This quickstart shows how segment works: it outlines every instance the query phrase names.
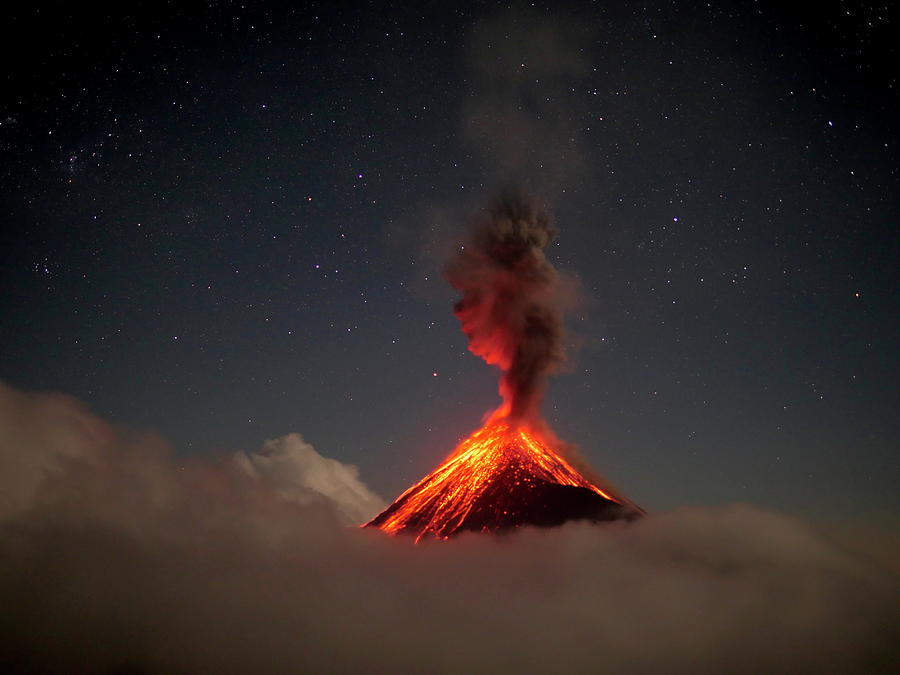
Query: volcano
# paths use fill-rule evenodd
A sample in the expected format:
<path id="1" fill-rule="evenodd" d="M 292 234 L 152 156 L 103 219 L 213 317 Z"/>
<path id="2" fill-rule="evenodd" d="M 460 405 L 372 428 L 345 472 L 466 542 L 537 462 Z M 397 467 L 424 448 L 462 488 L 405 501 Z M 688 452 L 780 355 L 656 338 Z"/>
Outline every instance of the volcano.
<path id="1" fill-rule="evenodd" d="M 547 527 L 559 525 L 570 520 L 604 521 L 637 518 L 642 512 L 638 507 L 591 482 L 551 447 L 539 430 L 502 418 L 491 420 L 461 443 L 443 464 L 401 495 L 385 510 L 364 526 L 378 528 L 388 533 L 413 535 L 418 541 L 424 538 L 445 539 L 465 531 L 498 532 L 527 525 Z"/>
<path id="2" fill-rule="evenodd" d="M 565 358 L 563 335 L 563 311 L 568 302 L 560 276 L 544 254 L 556 232 L 544 208 L 514 189 L 501 194 L 487 209 L 476 217 L 468 243 L 460 246 L 446 267 L 445 277 L 462 295 L 454 307 L 471 352 L 502 371 L 499 389 L 503 402 L 482 427 L 460 443 L 443 464 L 397 498 L 395 502 L 364 526 L 376 527 L 388 533 L 445 539 L 464 531 L 495 532 L 527 525 L 554 526 L 573 519 L 600 521 L 635 518 L 643 513 L 638 507 L 578 471 L 560 450 L 560 444 L 540 417 L 539 407 L 548 376 L 558 371 Z"/>

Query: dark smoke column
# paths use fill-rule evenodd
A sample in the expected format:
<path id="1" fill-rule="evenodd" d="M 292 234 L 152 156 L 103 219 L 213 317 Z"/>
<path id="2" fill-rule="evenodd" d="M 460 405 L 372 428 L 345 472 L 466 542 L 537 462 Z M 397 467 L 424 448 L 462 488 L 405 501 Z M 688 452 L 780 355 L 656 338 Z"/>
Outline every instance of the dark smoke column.
<path id="1" fill-rule="evenodd" d="M 464 295 L 454 309 L 469 340 L 469 350 L 504 371 L 499 388 L 505 404 L 501 411 L 514 420 L 536 418 L 547 375 L 556 371 L 564 359 L 562 313 L 559 297 L 559 275 L 545 257 L 544 251 L 556 234 L 547 213 L 517 191 L 508 191 L 496 199 L 476 221 L 470 239 L 449 263 L 445 272 L 447 280 Z"/>

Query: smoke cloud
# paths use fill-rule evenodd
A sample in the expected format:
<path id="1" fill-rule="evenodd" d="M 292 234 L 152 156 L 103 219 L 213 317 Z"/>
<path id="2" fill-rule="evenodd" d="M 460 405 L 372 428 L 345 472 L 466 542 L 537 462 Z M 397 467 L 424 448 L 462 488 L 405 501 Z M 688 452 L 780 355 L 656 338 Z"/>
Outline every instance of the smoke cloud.
<path id="1" fill-rule="evenodd" d="M 684 510 L 606 526 L 576 523 L 549 530 L 522 529 L 506 536 L 463 535 L 451 541 L 414 546 L 408 539 L 342 525 L 347 515 L 371 497 L 352 472 L 326 460 L 327 470 L 313 469 L 322 457 L 294 435 L 267 445 L 263 452 L 213 461 L 179 460 L 161 437 L 119 431 L 67 396 L 21 393 L 0 384 L 0 662 L 5 672 L 130 673 L 183 672 L 381 672 L 848 673 L 891 672 L 898 654 L 897 577 L 840 550 L 798 520 L 746 506 Z"/>
<path id="2" fill-rule="evenodd" d="M 543 191 L 554 192 L 589 172 L 582 141 L 585 126 L 589 126 L 591 117 L 577 96 L 571 95 L 591 72 L 591 64 L 586 55 L 595 39 L 595 22 L 581 20 L 559 8 L 549 11 L 520 8 L 506 8 L 478 19 L 469 37 L 464 54 L 465 71 L 472 90 L 461 109 L 461 135 L 483 162 L 482 174 L 490 181 L 514 181 L 520 184 L 541 186 Z"/>
<path id="3" fill-rule="evenodd" d="M 499 197 L 476 219 L 469 241 L 461 247 L 446 268 L 446 279 L 463 294 L 453 310 L 469 340 L 469 350 L 502 370 L 500 392 L 504 400 L 503 413 L 513 418 L 536 418 L 547 375 L 557 370 L 565 358 L 559 275 L 543 254 L 556 233 L 546 212 L 519 192 L 508 191 Z"/>

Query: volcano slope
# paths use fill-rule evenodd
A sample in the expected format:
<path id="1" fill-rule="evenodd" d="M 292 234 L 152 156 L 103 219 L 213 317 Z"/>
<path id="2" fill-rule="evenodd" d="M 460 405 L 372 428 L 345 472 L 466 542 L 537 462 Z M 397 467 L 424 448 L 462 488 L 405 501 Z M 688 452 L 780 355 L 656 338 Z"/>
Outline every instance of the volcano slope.
<path id="1" fill-rule="evenodd" d="M 419 540 L 425 537 L 446 538 L 465 531 L 497 532 L 528 525 L 547 527 L 559 525 L 570 520 L 588 520 L 596 522 L 637 518 L 642 512 L 638 507 L 600 488 L 579 472 L 534 431 L 525 427 L 513 427 L 503 421 L 490 422 L 463 441 L 443 464 L 401 495 L 384 511 L 365 525 L 393 534 L 411 534 Z"/>

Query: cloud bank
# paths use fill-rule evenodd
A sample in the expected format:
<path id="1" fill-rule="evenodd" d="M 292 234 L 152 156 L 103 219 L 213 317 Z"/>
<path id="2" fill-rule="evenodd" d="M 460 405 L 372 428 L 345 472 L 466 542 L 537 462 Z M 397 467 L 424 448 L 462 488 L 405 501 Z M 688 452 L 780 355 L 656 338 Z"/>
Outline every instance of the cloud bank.
<path id="1" fill-rule="evenodd" d="M 860 673 L 888 672 L 897 663 L 897 578 L 834 547 L 797 519 L 744 506 L 716 509 L 689 509 L 601 527 L 578 522 L 550 530 L 522 530 L 501 538 L 476 535 L 421 546 L 343 524 L 379 502 L 349 467 L 322 457 L 296 434 L 268 443 L 261 452 L 208 461 L 176 459 L 162 438 L 119 431 L 67 396 L 23 393 L 0 384 L 0 660 L 9 672 L 218 672 L 361 672 Z"/>

